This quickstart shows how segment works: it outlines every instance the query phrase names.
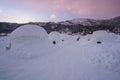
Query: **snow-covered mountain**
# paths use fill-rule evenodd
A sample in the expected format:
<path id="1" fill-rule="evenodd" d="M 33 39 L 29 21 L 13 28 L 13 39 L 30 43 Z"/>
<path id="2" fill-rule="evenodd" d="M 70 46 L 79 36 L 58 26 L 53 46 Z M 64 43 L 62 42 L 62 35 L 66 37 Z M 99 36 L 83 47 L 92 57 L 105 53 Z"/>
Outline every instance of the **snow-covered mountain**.
<path id="1" fill-rule="evenodd" d="M 100 25 L 101 21 L 102 20 L 89 19 L 85 18 L 87 19 L 83 18 L 76 18 L 78 19 L 69 20 L 62 22 L 59 23 L 66 25 L 78 25 L 79 24 L 85 26 L 89 26 Z"/>
<path id="2" fill-rule="evenodd" d="M 120 16 L 117 17 L 109 19 L 102 20 L 94 19 L 80 18 L 78 18 L 70 20 L 60 22 L 61 24 L 68 25 L 78 25 L 78 24 L 86 26 L 93 26 L 100 25 L 104 25 L 108 24 L 109 25 L 116 24 L 114 23 L 120 24 Z M 105 24 L 105 23 L 106 23 L 107 24 Z"/>

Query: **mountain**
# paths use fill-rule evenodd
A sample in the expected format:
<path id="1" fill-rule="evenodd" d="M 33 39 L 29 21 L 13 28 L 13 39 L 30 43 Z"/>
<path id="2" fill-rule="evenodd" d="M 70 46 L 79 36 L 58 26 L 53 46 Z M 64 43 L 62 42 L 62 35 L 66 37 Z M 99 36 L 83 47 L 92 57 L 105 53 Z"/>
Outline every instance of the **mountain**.
<path id="1" fill-rule="evenodd" d="M 66 25 L 66 24 L 70 25 L 74 25 L 75 23 L 75 25 L 82 24 L 80 25 L 88 26 L 99 25 L 101 21 L 100 20 L 90 19 L 78 18 L 77 19 L 69 20 L 63 22 L 59 22 L 62 24 Z"/>
<path id="2" fill-rule="evenodd" d="M 57 23 L 53 22 L 35 22 L 25 23 L 28 24 L 32 24 L 36 25 L 41 26 L 49 33 L 53 31 L 55 31 L 67 33 L 71 34 L 76 33 L 80 33 L 84 35 L 93 33 L 94 31 L 101 30 L 106 30 L 110 32 L 117 33 L 115 34 L 120 34 L 120 16 L 113 18 L 104 20 L 90 19 L 82 18 L 78 18 L 70 20 L 58 22 Z M 0 22 L 0 33 L 11 33 L 13 30 L 22 25 L 26 25 L 24 24 L 10 23 Z"/>

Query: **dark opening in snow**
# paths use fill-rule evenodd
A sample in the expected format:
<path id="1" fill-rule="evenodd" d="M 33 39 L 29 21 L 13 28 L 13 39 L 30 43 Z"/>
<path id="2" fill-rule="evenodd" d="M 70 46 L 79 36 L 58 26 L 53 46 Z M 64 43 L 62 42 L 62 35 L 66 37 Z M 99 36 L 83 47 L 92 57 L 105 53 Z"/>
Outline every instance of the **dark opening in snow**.
<path id="1" fill-rule="evenodd" d="M 53 41 L 53 44 L 56 44 L 56 41 Z"/>
<path id="2" fill-rule="evenodd" d="M 79 41 L 80 37 L 79 38 L 78 36 L 77 41 Z"/>
<path id="3" fill-rule="evenodd" d="M 102 42 L 101 41 L 97 41 L 97 44 L 101 44 Z"/>

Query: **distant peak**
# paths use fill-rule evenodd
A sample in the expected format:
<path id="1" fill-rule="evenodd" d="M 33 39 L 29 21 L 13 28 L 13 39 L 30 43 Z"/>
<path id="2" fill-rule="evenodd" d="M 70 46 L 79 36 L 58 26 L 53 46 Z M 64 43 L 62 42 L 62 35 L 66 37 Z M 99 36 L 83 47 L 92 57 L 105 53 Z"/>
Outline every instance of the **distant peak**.
<path id="1" fill-rule="evenodd" d="M 113 18 L 114 20 L 119 19 L 120 19 L 120 16 L 115 17 Z"/>

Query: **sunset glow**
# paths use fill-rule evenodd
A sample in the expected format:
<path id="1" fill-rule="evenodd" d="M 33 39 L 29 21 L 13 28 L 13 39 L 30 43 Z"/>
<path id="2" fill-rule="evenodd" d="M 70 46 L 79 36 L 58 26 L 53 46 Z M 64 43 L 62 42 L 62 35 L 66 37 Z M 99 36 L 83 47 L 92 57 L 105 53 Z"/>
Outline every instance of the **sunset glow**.
<path id="1" fill-rule="evenodd" d="M 0 22 L 28 22 L 51 21 L 59 21 L 71 19 L 76 18 L 90 18 L 101 19 L 112 18 L 120 15 L 120 0 L 1 0 L 0 3 Z M 22 16 L 20 19 L 19 16 Z M 15 18 L 16 16 L 16 20 Z M 18 14 L 19 13 L 21 14 Z"/>

